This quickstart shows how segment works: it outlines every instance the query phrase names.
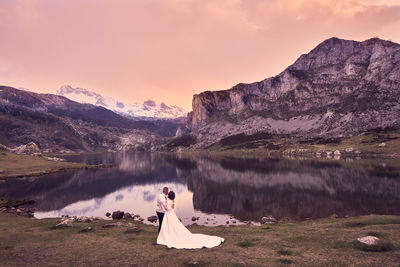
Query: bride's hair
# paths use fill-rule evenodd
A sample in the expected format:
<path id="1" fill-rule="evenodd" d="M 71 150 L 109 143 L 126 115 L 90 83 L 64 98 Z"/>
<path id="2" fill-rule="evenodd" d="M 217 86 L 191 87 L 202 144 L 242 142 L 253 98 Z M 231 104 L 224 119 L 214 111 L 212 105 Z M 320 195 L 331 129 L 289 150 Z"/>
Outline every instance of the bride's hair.
<path id="1" fill-rule="evenodd" d="M 172 191 L 171 190 L 168 194 L 168 198 L 172 200 L 176 199 L 175 198 L 175 193 Z"/>

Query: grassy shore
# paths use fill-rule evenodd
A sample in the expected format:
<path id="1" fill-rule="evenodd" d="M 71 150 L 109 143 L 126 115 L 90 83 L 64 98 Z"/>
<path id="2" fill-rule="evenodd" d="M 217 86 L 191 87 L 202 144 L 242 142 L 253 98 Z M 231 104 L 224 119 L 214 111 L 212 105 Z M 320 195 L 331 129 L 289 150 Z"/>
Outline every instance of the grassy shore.
<path id="1" fill-rule="evenodd" d="M 33 219 L 3 212 L 0 212 L 0 261 L 2 266 L 128 266 L 136 265 L 145 266 L 251 266 L 283 266 L 292 264 L 298 266 L 399 266 L 400 252 L 400 216 L 378 216 L 374 215 L 341 219 L 325 219 L 293 223 L 287 222 L 273 225 L 251 226 L 246 225 L 226 227 L 222 226 L 215 227 L 195 226 L 188 227 L 193 232 L 222 236 L 226 241 L 221 246 L 210 249 L 184 250 L 169 249 L 155 244 L 157 233 L 156 227 L 129 220 L 139 227 L 140 231 L 133 231 L 126 227 L 102 228 L 110 221 L 102 220 L 89 223 L 74 223 L 72 227 L 55 228 L 56 219 Z M 373 234 L 381 239 L 379 243 L 370 247 L 357 242 L 356 238 Z M 88 225 L 94 230 L 86 232 L 81 231 Z"/>
<path id="2" fill-rule="evenodd" d="M 193 151 L 189 149 L 180 149 L 180 153 L 199 154 L 218 154 L 234 156 L 238 155 L 255 157 L 266 155 L 271 156 L 280 156 L 289 157 L 294 155 L 301 156 L 315 156 L 319 153 L 322 157 L 326 157 L 326 152 L 331 153 L 330 157 L 334 156 L 333 152 L 337 150 L 341 152 L 341 156 L 381 157 L 400 158 L 400 133 L 391 131 L 383 132 L 370 132 L 359 136 L 341 137 L 329 139 L 313 138 L 300 138 L 287 136 L 269 135 L 263 136 L 251 135 L 247 136 L 243 135 L 231 136 L 226 138 L 206 149 L 202 150 Z M 182 145 L 179 141 L 180 136 L 170 141 Z"/>
<path id="3" fill-rule="evenodd" d="M 50 173 L 72 169 L 82 169 L 80 168 L 90 167 L 89 165 L 80 163 L 62 162 L 51 161 L 45 158 L 36 156 L 26 155 L 20 155 L 4 151 L 0 151 L 0 179 L 31 176 L 41 175 Z"/>

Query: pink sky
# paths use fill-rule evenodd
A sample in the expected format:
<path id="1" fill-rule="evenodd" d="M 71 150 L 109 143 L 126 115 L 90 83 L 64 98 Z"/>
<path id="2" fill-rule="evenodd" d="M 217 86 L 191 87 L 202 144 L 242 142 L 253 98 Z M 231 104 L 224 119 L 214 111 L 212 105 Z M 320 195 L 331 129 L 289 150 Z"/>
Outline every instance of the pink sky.
<path id="1" fill-rule="evenodd" d="M 0 84 L 25 88 L 38 92 L 55 93 L 61 85 L 69 84 L 75 87 L 83 87 L 128 103 L 152 99 L 159 103 L 174 104 L 190 109 L 192 95 L 207 90 L 227 89 L 240 82 L 255 82 L 277 74 L 295 61 L 300 54 L 306 53 L 327 38 L 336 37 L 361 41 L 374 37 L 391 40 L 400 44 L 400 0 L 202 0 L 34 0 L 0 0 Z"/>

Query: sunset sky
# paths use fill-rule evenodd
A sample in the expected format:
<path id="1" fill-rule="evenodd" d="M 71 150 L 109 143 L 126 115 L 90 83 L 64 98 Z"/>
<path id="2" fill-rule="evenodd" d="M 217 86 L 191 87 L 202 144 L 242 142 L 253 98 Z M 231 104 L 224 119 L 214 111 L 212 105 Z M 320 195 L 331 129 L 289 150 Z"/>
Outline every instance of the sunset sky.
<path id="1" fill-rule="evenodd" d="M 400 44 L 400 0 L 202 0 L 0 0 L 0 84 L 27 89 L 38 92 L 55 93 L 61 85 L 69 84 L 75 87 L 83 87 L 128 103 L 152 99 L 159 103 L 175 104 L 191 110 L 192 95 L 207 90 L 227 89 L 240 82 L 255 82 L 277 74 L 293 62 L 302 54 L 308 52 L 322 41 L 333 36 L 360 41 L 374 37 L 391 40 Z"/>

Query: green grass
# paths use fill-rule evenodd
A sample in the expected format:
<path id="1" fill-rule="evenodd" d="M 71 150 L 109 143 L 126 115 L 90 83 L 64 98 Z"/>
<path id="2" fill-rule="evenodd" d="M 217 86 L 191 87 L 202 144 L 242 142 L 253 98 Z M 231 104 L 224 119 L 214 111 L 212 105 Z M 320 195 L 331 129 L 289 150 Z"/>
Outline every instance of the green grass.
<path id="1" fill-rule="evenodd" d="M 237 246 L 245 248 L 252 247 L 255 245 L 253 242 L 249 241 L 242 241 L 236 244 Z"/>
<path id="2" fill-rule="evenodd" d="M 293 252 L 289 250 L 285 249 L 281 249 L 276 252 L 280 255 L 284 255 L 286 256 L 290 255 L 293 255 Z"/>
<path id="3" fill-rule="evenodd" d="M 74 223 L 72 227 L 54 228 L 57 219 L 32 219 L 2 212 L 0 216 L 0 261 L 2 266 L 24 266 L 28 263 L 33 266 L 127 266 L 131 265 L 148 266 L 168 265 L 173 266 L 275 266 L 291 264 L 298 266 L 397 266 L 400 255 L 400 216 L 378 216 L 374 215 L 350 218 L 313 220 L 295 223 L 280 223 L 270 226 L 268 231 L 262 229 L 262 226 L 252 226 L 248 225 L 207 227 L 203 226 L 189 226 L 190 232 L 222 236 L 226 241 L 220 246 L 210 249 L 184 250 L 168 249 L 155 243 L 157 236 L 157 228 L 134 221 L 135 225 L 139 227 L 141 231 L 131 231 L 124 227 L 103 228 L 109 221 L 102 220 L 89 223 Z M 367 248 L 357 241 L 357 238 L 365 236 L 370 233 L 379 233 L 380 239 L 377 245 Z M 358 224 L 363 223 L 364 227 L 348 227 L 349 224 Z M 92 231 L 82 232 L 88 226 L 92 227 Z"/>
<path id="4" fill-rule="evenodd" d="M 294 261 L 290 259 L 278 259 L 278 262 L 281 263 L 286 264 L 290 264 L 294 263 Z"/>
<path id="5" fill-rule="evenodd" d="M 27 155 L 20 155 L 8 152 L 0 151 L 0 179 L 11 178 L 16 177 L 29 176 L 40 175 L 60 171 L 64 171 L 70 169 L 78 169 L 87 167 L 88 165 L 80 163 L 62 162 L 58 162 L 50 161 L 42 157 Z"/>
<path id="6" fill-rule="evenodd" d="M 224 145 L 217 143 L 205 150 L 196 151 L 199 153 L 212 153 L 230 155 L 243 154 L 252 155 L 261 155 L 265 154 L 274 155 L 279 155 L 284 152 L 296 151 L 296 154 L 303 155 L 313 154 L 316 152 L 331 152 L 337 150 L 342 151 L 342 156 L 351 155 L 355 156 L 359 155 L 364 156 L 381 156 L 400 157 L 400 133 L 392 131 L 369 132 L 362 135 L 338 138 L 333 142 L 321 139 L 309 139 L 289 137 L 279 136 L 271 136 L 254 140 L 249 136 L 248 140 L 240 140 L 235 143 Z M 352 152 L 345 152 L 344 150 L 351 147 L 355 150 Z M 382 147 L 378 146 L 382 143 L 386 143 L 386 146 Z M 358 150 L 362 154 L 354 154 Z M 187 153 L 193 153 L 189 151 Z"/>

